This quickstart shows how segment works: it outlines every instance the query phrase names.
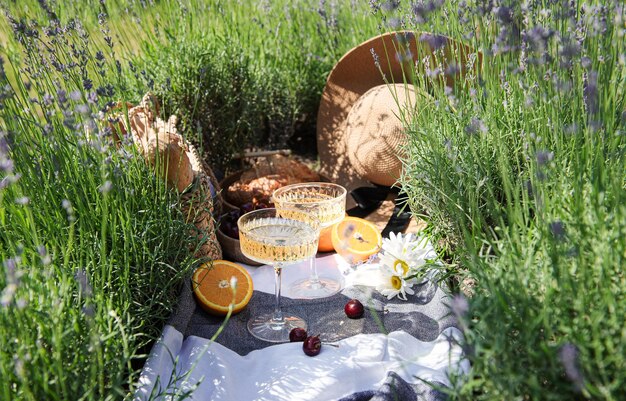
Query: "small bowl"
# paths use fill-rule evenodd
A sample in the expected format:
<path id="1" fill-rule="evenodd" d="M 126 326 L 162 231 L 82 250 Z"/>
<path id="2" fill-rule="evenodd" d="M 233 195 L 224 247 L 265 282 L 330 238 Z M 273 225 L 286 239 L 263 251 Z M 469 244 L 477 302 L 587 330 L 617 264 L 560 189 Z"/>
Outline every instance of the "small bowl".
<path id="1" fill-rule="evenodd" d="M 222 248 L 222 251 L 226 259 L 231 261 L 243 263 L 252 266 L 260 266 L 263 264 L 250 259 L 245 256 L 241 251 L 240 245 L 240 241 L 227 235 L 218 226 L 217 233 L 217 238 Z"/>
<path id="2" fill-rule="evenodd" d="M 244 170 L 239 170 L 225 177 L 219 184 L 219 185 L 222 190 L 222 198 L 221 196 L 222 210 L 224 212 L 228 212 L 234 210 L 238 210 L 239 207 L 229 202 L 226 198 L 227 198 L 226 193 L 229 187 L 239 180 L 244 172 Z"/>

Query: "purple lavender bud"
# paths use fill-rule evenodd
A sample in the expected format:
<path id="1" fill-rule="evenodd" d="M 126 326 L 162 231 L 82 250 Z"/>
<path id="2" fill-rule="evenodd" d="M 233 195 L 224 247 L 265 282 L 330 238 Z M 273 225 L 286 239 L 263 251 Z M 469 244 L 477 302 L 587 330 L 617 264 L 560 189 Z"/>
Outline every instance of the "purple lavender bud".
<path id="1" fill-rule="evenodd" d="M 384 2 L 381 6 L 382 9 L 387 12 L 391 12 L 395 10 L 399 7 L 400 2 L 397 0 L 391 0 Z"/>
<path id="2" fill-rule="evenodd" d="M 375 51 L 373 47 L 372 49 L 371 47 L 370 52 L 372 55 L 374 62 L 375 66 L 380 69 L 380 60 L 378 55 Z"/>
<path id="3" fill-rule="evenodd" d="M 554 157 L 554 153 L 553 152 L 545 151 L 541 150 L 536 153 L 536 159 L 537 163 L 539 166 L 543 166 L 552 161 Z"/>
<path id="4" fill-rule="evenodd" d="M 583 387 L 584 381 L 582 373 L 578 367 L 578 356 L 579 352 L 577 347 L 571 343 L 566 343 L 560 348 L 558 356 L 559 359 L 564 368 L 567 377 L 574 385 L 577 391 L 581 391 Z"/>
<path id="5" fill-rule="evenodd" d="M 109 193 L 113 186 L 111 181 L 110 180 L 106 180 L 98 189 L 98 191 L 104 194 Z"/>
<path id="6" fill-rule="evenodd" d="M 487 128 L 483 121 L 478 118 L 474 117 L 471 120 L 469 125 L 465 127 L 465 132 L 470 135 L 487 132 Z"/>
<path id="7" fill-rule="evenodd" d="M 583 91 L 585 103 L 587 110 L 588 114 L 593 115 L 598 113 L 599 109 L 598 92 L 597 81 L 598 75 L 596 71 L 592 71 L 586 74 L 586 78 L 584 81 L 584 86 Z"/>
<path id="8" fill-rule="evenodd" d="M 14 164 L 13 161 L 7 158 L 0 158 L 0 171 L 1 171 L 6 174 L 12 174 L 14 168 Z"/>
<path id="9" fill-rule="evenodd" d="M 460 294 L 456 294 L 452 299 L 450 307 L 452 311 L 457 318 L 461 318 L 465 316 L 469 311 L 469 303 L 467 299 L 464 295 Z"/>
<path id="10" fill-rule="evenodd" d="M 511 24 L 513 21 L 513 10 L 510 8 L 505 6 L 502 6 L 495 8 L 494 11 L 499 21 L 505 24 Z"/>
<path id="11" fill-rule="evenodd" d="M 562 221 L 555 221 L 550 223 L 549 227 L 550 231 L 554 238 L 558 240 L 562 240 L 565 236 L 565 227 Z"/>
<path id="12" fill-rule="evenodd" d="M 427 33 L 425 33 L 420 36 L 420 41 L 425 42 L 427 42 L 432 49 L 436 50 L 446 46 L 447 42 L 447 38 L 445 36 L 439 35 L 435 35 Z"/>
<path id="13" fill-rule="evenodd" d="M 43 95 L 42 99 L 43 103 L 46 106 L 51 106 L 54 100 L 54 97 L 47 93 Z"/>
<path id="14" fill-rule="evenodd" d="M 67 102 L 67 94 L 65 90 L 59 89 L 57 92 L 57 97 L 58 103 L 62 105 L 63 104 Z"/>
<path id="15" fill-rule="evenodd" d="M 30 201 L 30 199 L 28 197 L 24 196 L 22 197 L 20 197 L 15 200 L 15 203 L 19 205 L 27 205 Z"/>
<path id="16" fill-rule="evenodd" d="M 79 290 L 84 296 L 88 297 L 92 295 L 93 291 L 88 279 L 87 272 L 83 269 L 79 269 L 75 274 L 75 278 L 78 284 Z"/>
<path id="17" fill-rule="evenodd" d="M 50 264 L 51 262 L 51 258 L 46 249 L 45 246 L 41 245 L 36 248 L 41 259 L 43 265 L 46 266 Z"/>

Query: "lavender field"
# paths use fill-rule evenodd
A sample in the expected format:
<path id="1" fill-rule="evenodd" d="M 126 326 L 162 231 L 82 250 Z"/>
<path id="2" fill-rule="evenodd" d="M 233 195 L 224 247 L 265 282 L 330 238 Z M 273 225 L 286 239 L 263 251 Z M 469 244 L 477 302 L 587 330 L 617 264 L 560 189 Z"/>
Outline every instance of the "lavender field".
<path id="1" fill-rule="evenodd" d="M 414 39 L 435 48 L 434 60 L 418 59 L 406 73 L 406 83 L 428 91 L 434 101 L 401 112 L 408 138 L 401 181 L 412 213 L 428 223 L 427 231 L 443 260 L 453 301 L 452 309 L 464 330 L 464 349 L 472 367 L 470 375 L 453 379 L 450 400 L 621 400 L 626 398 L 626 74 L 626 9 L 621 1 L 527 0 L 335 1 L 101 0 L 3 0 L 0 35 L 0 357 L 0 400 L 105 400 L 132 399 L 146 355 L 175 307 L 180 284 L 200 262 L 193 255 L 197 245 L 178 205 L 178 195 L 167 189 L 127 143 L 115 146 L 107 111 L 118 102 L 136 103 L 150 90 L 162 101 L 164 115 L 177 114 L 181 131 L 217 173 L 236 169 L 236 155 L 249 148 L 285 148 L 314 159 L 317 109 L 328 73 L 345 52 L 374 35 L 397 30 L 398 49 L 372 58 L 372 63 L 409 56 L 403 46 Z M 472 49 L 468 55 L 446 60 L 441 34 Z"/>

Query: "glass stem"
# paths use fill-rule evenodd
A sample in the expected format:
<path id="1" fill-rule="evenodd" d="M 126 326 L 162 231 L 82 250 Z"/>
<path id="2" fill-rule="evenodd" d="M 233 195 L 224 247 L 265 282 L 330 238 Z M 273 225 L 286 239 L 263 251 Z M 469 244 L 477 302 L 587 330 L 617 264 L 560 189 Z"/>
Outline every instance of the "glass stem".
<path id="1" fill-rule="evenodd" d="M 282 264 L 274 264 L 275 278 L 275 306 L 274 313 L 272 319 L 274 324 L 283 324 L 283 315 L 281 309 L 280 301 L 281 293 L 281 282 Z"/>
<path id="2" fill-rule="evenodd" d="M 316 267 L 316 259 L 315 254 L 310 260 L 310 276 L 309 280 L 311 284 L 309 284 L 313 287 L 317 287 L 321 286 L 319 278 Z"/>

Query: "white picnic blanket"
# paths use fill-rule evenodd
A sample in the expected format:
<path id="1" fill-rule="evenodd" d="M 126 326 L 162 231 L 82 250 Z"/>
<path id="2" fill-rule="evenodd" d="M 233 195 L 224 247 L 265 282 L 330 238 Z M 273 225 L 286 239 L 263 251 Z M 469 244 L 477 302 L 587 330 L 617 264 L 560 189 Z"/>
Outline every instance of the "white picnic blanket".
<path id="1" fill-rule="evenodd" d="M 236 344 L 237 336 L 251 336 L 245 331 L 243 321 L 229 332 L 228 324 L 223 334 L 226 346 L 220 343 L 220 337 L 214 342 L 198 327 L 202 326 L 204 317 L 201 310 L 192 311 L 187 328 L 175 328 L 173 324 L 165 326 L 160 340 L 155 344 L 143 369 L 136 394 L 136 400 L 161 399 L 174 399 L 187 394 L 193 400 L 220 400 L 235 401 L 258 400 L 366 400 L 374 399 L 431 400 L 438 399 L 441 394 L 425 385 L 423 381 L 450 386 L 449 374 L 467 374 L 470 364 L 463 358 L 461 344 L 462 334 L 450 321 L 450 315 L 445 313 L 445 297 L 440 288 L 423 288 L 422 295 L 429 291 L 428 299 L 413 304 L 412 299 L 387 303 L 373 291 L 380 266 L 374 261 L 353 269 L 337 255 L 329 255 L 317 259 L 318 274 L 341 279 L 345 291 L 322 305 L 329 310 L 320 315 L 333 316 L 331 325 L 317 327 L 336 327 L 340 335 L 336 347 L 325 345 L 318 356 L 310 357 L 302 353 L 302 343 L 268 344 L 246 353 L 227 348 L 228 344 Z M 351 297 L 372 297 L 371 305 L 383 305 L 379 313 L 385 314 L 384 330 L 390 329 L 387 335 L 370 329 L 360 331 L 353 320 L 343 317 L 342 305 Z M 253 279 L 255 288 L 254 298 L 274 297 L 274 271 L 270 266 L 247 267 Z M 283 309 L 302 304 L 288 290 L 290 283 L 309 275 L 308 263 L 302 263 L 283 269 Z M 311 314 L 311 320 L 320 319 L 319 315 Z M 336 303 L 341 313 L 334 313 Z M 313 308 L 320 308 L 319 304 L 311 304 Z M 188 334 L 202 332 L 202 336 Z"/>

